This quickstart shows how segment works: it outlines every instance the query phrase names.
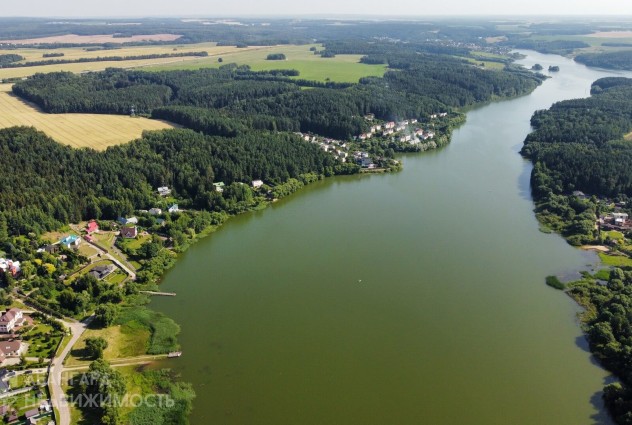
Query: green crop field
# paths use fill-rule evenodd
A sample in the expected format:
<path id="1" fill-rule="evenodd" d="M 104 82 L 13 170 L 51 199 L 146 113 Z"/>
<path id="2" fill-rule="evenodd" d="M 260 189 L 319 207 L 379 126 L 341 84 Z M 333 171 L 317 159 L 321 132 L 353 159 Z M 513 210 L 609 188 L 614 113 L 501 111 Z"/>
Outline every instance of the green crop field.
<path id="1" fill-rule="evenodd" d="M 359 62 L 362 55 L 338 55 L 333 58 L 323 58 L 319 55 L 315 55 L 309 48 L 314 47 L 322 49 L 319 45 L 284 45 L 278 46 L 255 48 L 248 50 L 237 50 L 218 56 L 197 59 L 179 63 L 166 64 L 157 66 L 149 66 L 144 69 L 153 71 L 181 69 L 194 69 L 216 67 L 230 63 L 236 63 L 240 65 L 248 65 L 256 71 L 279 69 L 297 69 L 300 74 L 298 78 L 318 81 L 357 82 L 360 78 L 368 76 L 382 76 L 386 70 L 386 65 L 373 65 L 363 64 Z M 282 53 L 286 56 L 287 60 L 266 60 L 267 55 L 272 53 Z M 222 63 L 218 62 L 218 57 L 222 57 Z"/>
<path id="2" fill-rule="evenodd" d="M 174 127 L 172 125 L 162 121 L 136 117 L 102 114 L 50 114 L 44 113 L 32 105 L 12 95 L 10 85 L 0 85 L 0 129 L 15 126 L 32 126 L 61 143 L 77 147 L 88 147 L 99 150 L 103 150 L 109 146 L 125 143 L 140 137 L 144 130 L 156 130 Z"/>

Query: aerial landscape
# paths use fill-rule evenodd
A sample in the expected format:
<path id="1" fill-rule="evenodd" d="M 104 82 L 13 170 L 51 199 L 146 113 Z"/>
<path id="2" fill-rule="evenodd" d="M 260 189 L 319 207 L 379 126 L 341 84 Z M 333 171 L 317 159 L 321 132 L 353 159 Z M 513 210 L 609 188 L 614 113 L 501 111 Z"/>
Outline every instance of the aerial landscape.
<path id="1" fill-rule="evenodd" d="M 5 5 L 0 12 L 0 421 L 10 424 L 102 425 L 321 424 L 632 425 L 632 6 L 613 1 L 468 3 L 460 0 L 429 4 L 398 0 L 388 5 L 351 1 L 224 3 L 113 0 L 107 4 L 35 1 Z"/>

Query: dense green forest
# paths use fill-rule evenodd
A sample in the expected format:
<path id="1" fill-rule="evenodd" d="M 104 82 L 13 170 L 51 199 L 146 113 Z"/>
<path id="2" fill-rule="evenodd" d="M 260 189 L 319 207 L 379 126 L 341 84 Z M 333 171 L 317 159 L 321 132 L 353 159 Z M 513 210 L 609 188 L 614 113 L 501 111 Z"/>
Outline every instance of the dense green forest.
<path id="1" fill-rule="evenodd" d="M 632 70 L 632 50 L 624 50 L 622 51 L 599 53 L 592 53 L 580 54 L 575 57 L 575 61 L 584 64 L 588 66 L 619 70 Z"/>
<path id="2" fill-rule="evenodd" d="M 7 222 L 9 234 L 39 233 L 85 219 L 114 219 L 142 208 L 151 208 L 156 201 L 156 187 L 171 186 L 183 205 L 197 209 L 234 212 L 239 208 L 239 202 L 252 197 L 251 189 L 236 183 L 260 179 L 272 183 L 279 184 L 306 173 L 330 175 L 357 171 L 353 165 L 343 165 L 314 145 L 288 133 L 251 132 L 231 138 L 210 137 L 188 130 L 173 130 L 147 133 L 139 140 L 101 152 L 63 146 L 30 128 L 12 128 L 0 130 L 0 168 L 4 170 L 0 177 L 0 219 Z M 221 195 L 214 191 L 212 183 L 220 181 L 235 187 Z"/>
<path id="3" fill-rule="evenodd" d="M 246 66 L 225 65 L 217 69 L 205 69 L 194 71 L 145 72 L 110 69 L 105 72 L 82 75 L 59 73 L 39 75 L 13 85 L 14 93 L 39 105 L 45 111 L 54 113 L 77 112 L 128 114 L 132 106 L 140 114 L 151 114 L 155 109 L 177 106 L 204 108 L 216 111 L 214 120 L 240 120 L 257 129 L 311 132 L 325 136 L 346 139 L 367 131 L 369 125 L 361 116 L 372 112 L 378 119 L 427 118 L 430 114 L 487 101 L 500 97 L 514 96 L 532 91 L 541 81 L 541 77 L 524 70 L 510 66 L 501 71 L 481 70 L 464 60 L 436 54 L 409 54 L 406 46 L 405 51 L 393 50 L 385 59 L 393 70 L 386 73 L 383 78 L 363 78 L 356 84 L 313 83 L 291 78 L 297 72 L 253 72 Z M 181 108 L 176 117 L 172 112 L 170 118 L 181 124 L 201 120 L 184 117 Z M 354 43 L 353 49 L 371 51 L 367 43 Z M 200 113 L 208 119 L 209 113 L 201 110 L 186 109 L 188 115 Z M 167 119 L 166 109 L 161 109 L 153 116 Z M 375 45 L 374 50 L 383 51 L 382 45 Z M 367 61 L 374 60 L 375 54 L 367 56 Z M 313 87 L 311 90 L 300 90 L 303 86 Z M 201 129 L 199 121 L 193 128 Z M 210 134 L 227 134 L 221 131 Z"/>
<path id="4" fill-rule="evenodd" d="M 622 137 L 632 130 L 632 80 L 623 78 L 604 78 L 593 83 L 591 98 L 570 100 L 556 103 L 549 110 L 537 111 L 530 120 L 535 131 L 527 136 L 521 153 L 532 160 L 535 164 L 531 177 L 531 184 L 539 219 L 548 227 L 561 232 L 574 244 L 588 243 L 596 239 L 594 226 L 597 201 L 583 200 L 568 195 L 575 191 L 581 191 L 591 195 L 620 199 L 632 196 L 632 145 Z"/>

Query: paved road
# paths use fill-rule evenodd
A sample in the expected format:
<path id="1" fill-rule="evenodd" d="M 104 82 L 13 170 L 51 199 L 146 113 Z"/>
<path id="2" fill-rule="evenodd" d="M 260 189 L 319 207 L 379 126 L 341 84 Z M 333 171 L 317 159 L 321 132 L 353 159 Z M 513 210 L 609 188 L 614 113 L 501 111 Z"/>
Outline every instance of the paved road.
<path id="1" fill-rule="evenodd" d="M 61 385 L 62 383 L 62 373 L 64 369 L 63 362 L 75 344 L 87 328 L 93 317 L 91 316 L 81 322 L 63 322 L 70 330 L 72 335 L 71 339 L 64 349 L 54 360 L 49 373 L 49 387 L 51 390 L 51 403 L 57 410 L 59 414 L 57 420 L 57 425 L 70 425 L 71 416 L 70 411 L 65 399 L 65 395 Z"/>
<path id="2" fill-rule="evenodd" d="M 21 388 L 17 390 L 11 391 L 1 394 L 0 395 L 0 399 L 8 398 L 17 395 L 28 392 L 32 390 L 35 390 L 39 388 L 39 386 L 31 386 L 33 387 L 29 387 Z"/>

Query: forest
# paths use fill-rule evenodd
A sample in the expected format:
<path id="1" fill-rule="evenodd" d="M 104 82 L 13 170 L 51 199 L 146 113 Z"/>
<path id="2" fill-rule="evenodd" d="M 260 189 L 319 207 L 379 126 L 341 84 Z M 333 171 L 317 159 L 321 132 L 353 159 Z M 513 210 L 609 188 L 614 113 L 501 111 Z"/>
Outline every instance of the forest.
<path id="1" fill-rule="evenodd" d="M 632 50 L 622 50 L 622 51 L 595 53 L 590 53 L 580 54 L 575 57 L 575 61 L 589 66 L 617 70 L 632 70 Z"/>
<path id="2" fill-rule="evenodd" d="M 157 199 L 156 187 L 171 186 L 183 206 L 201 210 L 234 212 L 240 201 L 253 196 L 247 186 L 224 191 L 223 196 L 214 191 L 213 182 L 223 182 L 227 185 L 261 179 L 270 183 L 279 184 L 306 173 L 330 175 L 357 171 L 354 165 L 344 166 L 316 146 L 288 133 L 250 132 L 230 138 L 205 136 L 190 130 L 180 129 L 147 133 L 139 140 L 101 152 L 85 149 L 80 150 L 61 145 L 31 128 L 12 128 L 0 130 L 0 168 L 4 170 L 0 177 L 0 221 L 6 222 L 8 233 L 14 235 L 33 233 L 37 234 L 86 219 L 115 219 L 121 215 L 132 214 L 135 210 L 151 208 Z"/>
<path id="3" fill-rule="evenodd" d="M 540 83 L 543 77 L 509 66 L 503 71 L 480 70 L 465 60 L 437 54 L 412 54 L 407 46 L 399 50 L 391 46 L 391 53 L 384 57 L 393 70 L 386 73 L 383 78 L 363 78 L 357 84 L 317 83 L 294 78 L 298 72 L 253 72 L 247 66 L 225 65 L 217 69 L 203 69 L 195 71 L 176 71 L 150 72 L 109 69 L 104 72 L 84 75 L 57 73 L 38 75 L 14 85 L 13 90 L 15 94 L 37 104 L 46 112 L 57 113 L 75 112 L 129 114 L 132 106 L 137 113 L 167 118 L 165 110 L 153 113 L 155 109 L 177 106 L 203 108 L 214 111 L 214 119 L 239 120 L 258 129 L 311 132 L 325 136 L 346 139 L 367 131 L 369 125 L 361 116 L 370 113 L 383 120 L 396 120 L 404 117 L 422 119 L 433 113 L 471 105 L 501 97 L 509 97 L 530 92 Z M 345 49 L 385 52 L 383 46 L 357 42 Z M 175 122 L 182 124 L 194 121 L 183 117 L 184 109 L 180 109 Z M 186 114 L 202 114 L 208 119 L 209 112 L 188 108 Z M 376 54 L 369 54 L 365 60 L 376 60 Z"/>
<path id="4" fill-rule="evenodd" d="M 592 242 L 596 237 L 594 227 L 597 201 L 581 200 L 569 195 L 574 191 L 581 191 L 591 195 L 616 199 L 632 196 L 632 145 L 623 139 L 632 129 L 632 80 L 624 78 L 604 78 L 594 82 L 591 90 L 592 96 L 585 99 L 575 99 L 556 103 L 548 110 L 536 111 L 531 120 L 534 132 L 528 135 L 521 153 L 535 163 L 531 178 L 532 191 L 536 202 L 536 212 L 541 222 L 552 229 L 559 231 L 572 243 L 577 245 Z"/>

